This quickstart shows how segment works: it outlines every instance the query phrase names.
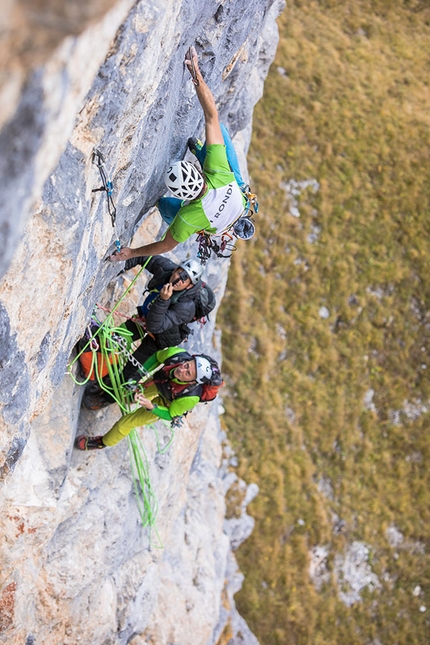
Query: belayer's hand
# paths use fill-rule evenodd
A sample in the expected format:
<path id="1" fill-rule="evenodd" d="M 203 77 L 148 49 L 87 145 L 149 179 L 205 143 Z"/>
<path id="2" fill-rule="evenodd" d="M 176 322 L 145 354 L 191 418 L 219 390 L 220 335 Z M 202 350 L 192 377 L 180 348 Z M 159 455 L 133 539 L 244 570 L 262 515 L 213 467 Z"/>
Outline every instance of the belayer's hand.
<path id="1" fill-rule="evenodd" d="M 116 262 L 125 261 L 132 258 L 133 256 L 133 252 L 131 248 L 127 247 L 123 247 L 120 252 L 116 252 L 112 255 L 110 257 L 110 261 L 112 262 Z"/>
<path id="2" fill-rule="evenodd" d="M 148 410 L 153 410 L 154 406 L 150 400 L 145 397 L 142 393 L 136 392 L 135 397 L 135 401 Z"/>
<path id="3" fill-rule="evenodd" d="M 173 285 L 170 283 L 166 283 L 162 288 L 160 291 L 160 298 L 163 300 L 169 300 L 171 297 L 173 293 Z"/>

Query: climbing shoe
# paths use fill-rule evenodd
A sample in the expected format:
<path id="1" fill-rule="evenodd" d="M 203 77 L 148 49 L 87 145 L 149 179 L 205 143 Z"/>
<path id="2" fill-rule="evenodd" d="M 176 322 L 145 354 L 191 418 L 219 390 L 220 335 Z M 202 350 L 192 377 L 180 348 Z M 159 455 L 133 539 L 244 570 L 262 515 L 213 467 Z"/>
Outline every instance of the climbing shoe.
<path id="1" fill-rule="evenodd" d="M 198 139 L 193 137 L 194 138 L 189 138 L 187 143 L 188 147 L 188 148 L 193 155 L 197 156 L 195 151 L 201 151 L 203 147 L 203 143 Z"/>
<path id="2" fill-rule="evenodd" d="M 114 400 L 110 401 L 106 400 L 101 392 L 96 394 L 97 393 L 91 394 L 85 393 L 82 400 L 82 405 L 85 409 L 90 410 L 98 410 L 108 406 L 109 405 L 114 402 Z"/>
<path id="3" fill-rule="evenodd" d="M 106 447 L 102 441 L 102 436 L 91 437 L 82 435 L 77 437 L 76 442 L 76 447 L 81 450 L 93 450 L 102 449 Z"/>

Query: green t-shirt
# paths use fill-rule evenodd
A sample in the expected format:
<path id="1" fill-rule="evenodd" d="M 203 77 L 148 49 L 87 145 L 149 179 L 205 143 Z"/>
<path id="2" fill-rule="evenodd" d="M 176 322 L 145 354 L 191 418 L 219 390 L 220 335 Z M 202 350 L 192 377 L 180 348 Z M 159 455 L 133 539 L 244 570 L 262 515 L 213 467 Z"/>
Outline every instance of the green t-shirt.
<path id="1" fill-rule="evenodd" d="M 211 234 L 219 234 L 228 229 L 231 224 L 242 214 L 246 205 L 246 200 L 235 179 L 228 162 L 225 145 L 219 144 L 208 145 L 203 170 L 208 189 L 201 199 L 192 201 L 188 203 L 184 202 L 169 228 L 172 237 L 178 242 L 184 242 L 192 235 L 199 231 L 204 230 Z"/>

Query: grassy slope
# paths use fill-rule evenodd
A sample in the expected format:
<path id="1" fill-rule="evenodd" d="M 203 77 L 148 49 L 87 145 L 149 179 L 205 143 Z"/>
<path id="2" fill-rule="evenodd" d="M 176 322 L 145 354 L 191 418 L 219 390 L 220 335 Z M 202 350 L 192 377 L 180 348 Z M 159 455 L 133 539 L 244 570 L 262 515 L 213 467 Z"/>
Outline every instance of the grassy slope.
<path id="1" fill-rule="evenodd" d="M 224 367 L 230 377 L 225 420 L 240 458 L 240 475 L 261 485 L 261 493 L 249 508 L 257 523 L 254 533 L 238 552 L 240 565 L 247 578 L 238 599 L 239 608 L 263 644 L 425 644 L 430 635 L 430 537 L 429 414 L 395 414 L 408 403 L 430 402 L 430 200 L 430 14 L 425 3 L 352 1 L 338 2 L 296 2 L 289 3 L 280 21 L 281 42 L 266 84 L 264 97 L 257 109 L 249 161 L 254 190 L 259 194 L 258 238 L 239 247 L 234 259 L 220 320 L 223 331 Z M 339 601 L 332 577 L 318 593 L 309 577 L 309 552 L 316 544 L 330 546 L 329 565 L 355 539 L 371 545 L 370 564 L 382 583 L 381 591 L 362 593 L 363 601 L 349 608 Z M 304 189 L 299 199 L 300 219 L 293 219 L 282 183 L 291 180 L 317 179 L 320 190 Z M 397 550 L 389 545 L 384 531 L 393 524 L 406 536 Z M 323 495 L 317 485 L 323 476 L 331 487 L 332 496 Z M 375 411 L 363 406 L 364 395 L 372 388 Z M 318 315 L 322 305 L 331 313 L 327 320 Z M 424 591 L 419 598 L 411 593 L 418 583 Z M 333 512 L 342 520 L 334 531 Z M 318 241 L 309 242 L 309 234 L 317 232 Z M 287 76 L 278 73 L 277 66 L 285 68 Z"/>

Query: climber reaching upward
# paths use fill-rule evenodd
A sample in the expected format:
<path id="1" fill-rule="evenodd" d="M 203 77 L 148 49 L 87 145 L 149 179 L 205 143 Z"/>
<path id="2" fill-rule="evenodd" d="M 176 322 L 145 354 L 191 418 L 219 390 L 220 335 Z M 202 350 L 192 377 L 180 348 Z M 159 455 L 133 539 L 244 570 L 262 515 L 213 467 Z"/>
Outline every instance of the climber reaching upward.
<path id="1" fill-rule="evenodd" d="M 247 203 L 242 190 L 245 186 L 240 171 L 237 156 L 227 130 L 220 122 L 213 94 L 204 80 L 199 67 L 195 48 L 191 47 L 187 53 L 185 63 L 192 76 L 198 98 L 204 112 L 206 141 L 205 146 L 193 138 L 188 141 L 190 151 L 201 161 L 203 172 L 188 161 L 178 161 L 172 164 L 167 171 L 165 178 L 166 186 L 175 197 L 164 197 L 159 200 L 158 205 L 163 220 L 170 226 L 163 240 L 134 249 L 127 247 L 111 256 L 111 260 L 117 262 L 144 255 L 154 255 L 168 252 L 197 232 L 204 231 L 210 234 L 220 234 L 230 228 L 243 213 Z"/>

